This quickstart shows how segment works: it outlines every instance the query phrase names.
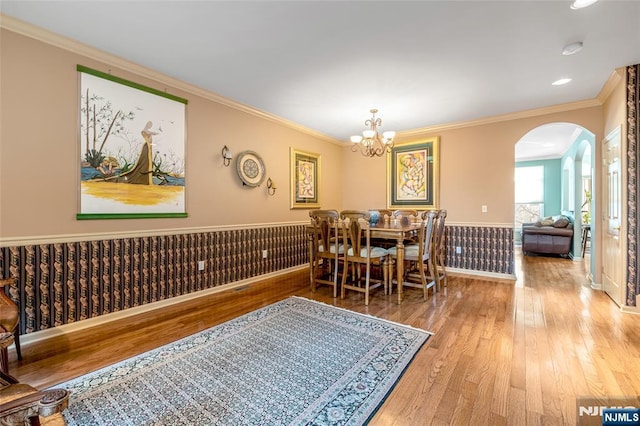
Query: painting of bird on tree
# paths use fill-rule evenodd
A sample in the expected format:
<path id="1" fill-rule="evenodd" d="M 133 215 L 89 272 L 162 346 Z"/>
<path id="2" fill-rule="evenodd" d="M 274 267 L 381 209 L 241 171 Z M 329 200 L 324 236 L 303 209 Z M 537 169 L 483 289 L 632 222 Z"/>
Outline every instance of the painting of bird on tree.
<path id="1" fill-rule="evenodd" d="M 185 116 L 187 100 L 173 95 L 78 65 L 80 80 L 80 211 L 77 219 L 156 217 L 186 217 L 185 204 Z"/>

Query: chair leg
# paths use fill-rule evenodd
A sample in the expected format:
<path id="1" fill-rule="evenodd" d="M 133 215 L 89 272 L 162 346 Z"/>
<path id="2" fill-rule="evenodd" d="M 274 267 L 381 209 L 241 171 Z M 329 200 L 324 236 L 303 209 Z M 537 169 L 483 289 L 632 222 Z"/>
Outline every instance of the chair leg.
<path id="1" fill-rule="evenodd" d="M 393 259 L 389 259 L 388 266 L 388 270 L 389 286 L 388 293 L 390 296 L 393 292 L 393 287 L 394 267 L 394 261 Z"/>
<path id="2" fill-rule="evenodd" d="M 426 271 L 425 270 L 425 266 L 427 265 L 421 264 L 423 265 L 419 265 L 420 275 L 423 291 L 423 297 L 425 301 L 428 299 L 427 277 Z"/>
<path id="3" fill-rule="evenodd" d="M 22 359 L 20 344 L 20 340 L 19 339 L 20 335 L 19 331 L 19 327 L 16 327 L 15 331 L 14 332 L 14 341 L 16 349 L 17 357 L 17 359 L 21 361 Z"/>
<path id="4" fill-rule="evenodd" d="M 8 368 L 8 349 L 5 347 L 0 350 L 0 370 L 4 373 L 8 374 L 9 373 Z"/>
<path id="5" fill-rule="evenodd" d="M 316 259 L 311 266 L 311 271 L 310 276 L 311 274 L 311 289 L 312 293 L 315 293 L 316 289 L 316 282 L 315 280 L 318 266 L 318 260 Z"/>
<path id="6" fill-rule="evenodd" d="M 338 272 L 339 262 L 336 258 L 334 261 L 333 259 L 333 298 L 337 298 L 338 294 L 337 295 L 338 289 Z"/>
<path id="7" fill-rule="evenodd" d="M 366 265 L 365 287 L 365 306 L 368 306 L 369 302 L 370 281 L 370 263 L 369 261 Z"/>
<path id="8" fill-rule="evenodd" d="M 383 283 L 385 295 L 389 294 L 388 292 L 388 288 L 390 284 L 389 281 L 389 262 L 386 258 L 383 262 L 382 266 L 383 270 L 383 277 L 384 283 Z"/>
<path id="9" fill-rule="evenodd" d="M 346 290 L 345 286 L 346 284 L 349 266 L 347 261 L 345 260 L 343 267 L 343 272 L 341 284 L 341 299 L 345 299 Z"/>
<path id="10" fill-rule="evenodd" d="M 441 254 L 440 258 L 439 259 L 439 265 L 442 271 L 442 279 L 444 287 L 447 287 L 448 284 L 447 275 L 444 262 L 444 254 Z"/>

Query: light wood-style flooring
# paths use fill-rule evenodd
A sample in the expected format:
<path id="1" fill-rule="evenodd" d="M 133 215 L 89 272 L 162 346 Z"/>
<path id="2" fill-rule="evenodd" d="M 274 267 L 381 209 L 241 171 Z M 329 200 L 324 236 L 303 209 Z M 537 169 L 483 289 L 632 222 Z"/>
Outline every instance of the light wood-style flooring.
<path id="1" fill-rule="evenodd" d="M 314 294 L 309 290 L 308 271 L 301 271 L 148 313 L 23 347 L 23 361 L 17 363 L 13 350 L 10 354 L 10 372 L 20 380 L 40 388 L 48 387 L 178 339 L 292 295 L 302 296 L 428 330 L 435 333 L 421 350 L 371 422 L 372 425 L 445 425 L 454 424 L 499 425 L 576 424 L 576 396 L 640 395 L 640 315 L 623 314 L 606 294 L 591 289 L 585 277 L 584 263 L 563 259 L 517 255 L 516 281 L 450 275 L 448 287 L 424 303 L 420 289 L 406 289 L 404 302 L 398 306 L 396 297 L 374 292 L 370 305 L 365 308 L 362 294 L 350 292 L 345 300 L 332 299 L 330 287 L 320 287 Z"/>

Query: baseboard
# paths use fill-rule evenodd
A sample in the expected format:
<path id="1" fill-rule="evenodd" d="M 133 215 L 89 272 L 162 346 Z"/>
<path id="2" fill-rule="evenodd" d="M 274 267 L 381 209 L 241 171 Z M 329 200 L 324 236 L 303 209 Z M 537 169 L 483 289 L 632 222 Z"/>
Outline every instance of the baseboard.
<path id="1" fill-rule="evenodd" d="M 593 290 L 597 290 L 601 291 L 603 290 L 603 286 L 602 283 L 597 283 L 593 281 L 591 281 L 591 285 L 590 286 Z"/>
<path id="2" fill-rule="evenodd" d="M 458 268 L 453 268 L 447 267 L 446 270 L 447 272 L 453 274 L 451 275 L 464 276 L 481 277 L 501 280 L 516 281 L 517 277 L 513 274 L 507 274 L 490 272 L 484 271 L 470 270 Z"/>
<path id="3" fill-rule="evenodd" d="M 26 334 L 20 336 L 20 343 L 21 347 L 27 346 L 33 343 L 103 324 L 173 305 L 225 291 L 234 289 L 269 278 L 275 277 L 308 268 L 308 263 L 239 281 L 218 286 L 204 290 L 131 308 L 121 311 L 115 312 L 84 320 Z"/>
<path id="4" fill-rule="evenodd" d="M 640 308 L 637 306 L 631 306 L 625 305 L 621 307 L 621 311 L 624 313 L 639 315 L 640 315 Z"/>

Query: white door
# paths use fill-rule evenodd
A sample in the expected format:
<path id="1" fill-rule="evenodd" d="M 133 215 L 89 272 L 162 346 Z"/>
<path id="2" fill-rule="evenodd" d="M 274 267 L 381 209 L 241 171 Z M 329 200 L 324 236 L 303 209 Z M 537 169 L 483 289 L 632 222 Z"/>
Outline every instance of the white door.
<path id="1" fill-rule="evenodd" d="M 603 148 L 603 175 L 605 180 L 603 184 L 604 194 L 603 237 L 603 288 L 618 305 L 622 305 L 623 298 L 622 267 L 623 249 L 621 245 L 621 189 L 622 185 L 620 157 L 621 139 L 619 127 L 605 138 Z"/>

